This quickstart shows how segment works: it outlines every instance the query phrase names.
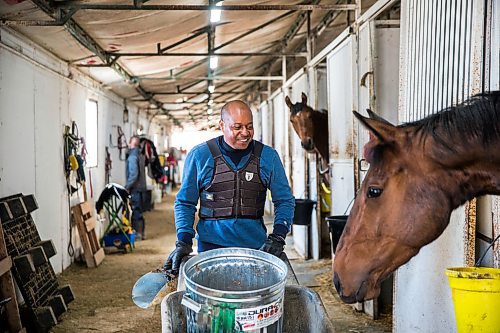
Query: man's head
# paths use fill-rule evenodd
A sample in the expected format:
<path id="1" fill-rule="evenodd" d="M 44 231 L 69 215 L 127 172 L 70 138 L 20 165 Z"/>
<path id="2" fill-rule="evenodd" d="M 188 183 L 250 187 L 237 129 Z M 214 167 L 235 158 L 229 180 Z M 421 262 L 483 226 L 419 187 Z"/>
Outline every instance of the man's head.
<path id="1" fill-rule="evenodd" d="M 131 137 L 129 141 L 129 149 L 133 149 L 139 146 L 140 142 L 140 138 L 139 137 L 134 135 L 134 136 Z"/>
<path id="2" fill-rule="evenodd" d="M 240 100 L 234 100 L 227 103 L 222 107 L 221 114 L 221 119 L 219 123 L 221 131 L 223 132 L 224 140 L 228 145 L 235 149 L 246 149 L 249 145 L 253 137 L 254 133 L 252 112 L 247 104 Z"/>

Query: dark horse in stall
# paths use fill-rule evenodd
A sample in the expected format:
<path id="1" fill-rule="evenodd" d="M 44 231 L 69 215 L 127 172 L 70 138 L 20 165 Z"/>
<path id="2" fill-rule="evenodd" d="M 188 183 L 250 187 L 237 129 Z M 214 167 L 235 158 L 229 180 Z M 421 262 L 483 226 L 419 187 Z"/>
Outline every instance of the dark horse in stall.
<path id="1" fill-rule="evenodd" d="M 448 108 L 419 121 L 395 126 L 371 112 L 368 119 L 355 112 L 356 116 L 371 133 L 371 138 L 364 148 L 365 158 L 370 162 L 370 167 L 355 201 L 336 251 L 333 267 L 333 282 L 343 301 L 349 303 L 376 298 L 380 292 L 381 281 L 417 254 L 422 247 L 438 238 L 448 225 L 452 210 L 475 197 L 487 194 L 500 195 L 500 92 L 492 92 L 475 96 L 460 105 Z"/>
<path id="2" fill-rule="evenodd" d="M 290 119 L 294 129 L 301 140 L 301 144 L 304 149 L 310 153 L 317 152 L 321 156 L 323 167 L 325 167 L 328 163 L 328 116 L 326 112 L 322 112 L 316 111 L 307 105 L 307 99 L 306 94 L 302 93 L 300 102 L 293 104 L 288 96 L 284 99 L 291 112 Z"/>

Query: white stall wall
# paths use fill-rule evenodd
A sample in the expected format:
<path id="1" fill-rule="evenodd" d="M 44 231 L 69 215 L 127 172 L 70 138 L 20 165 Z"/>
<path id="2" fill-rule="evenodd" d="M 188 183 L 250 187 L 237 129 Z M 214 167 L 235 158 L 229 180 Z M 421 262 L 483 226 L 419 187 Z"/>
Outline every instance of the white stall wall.
<path id="1" fill-rule="evenodd" d="M 301 199 L 305 198 L 306 190 L 305 168 L 306 160 L 306 152 L 301 145 L 301 140 L 291 125 L 291 153 L 293 189 L 293 194 L 297 199 Z M 293 103 L 301 102 L 301 94 L 304 93 L 310 96 L 307 81 L 307 76 L 303 73 L 296 81 L 292 83 L 289 97 Z M 290 112 L 289 108 L 286 106 L 286 111 L 289 117 Z"/>
<path id="2" fill-rule="evenodd" d="M 272 119 L 273 121 L 272 112 L 272 104 L 269 100 L 260 105 L 260 110 L 262 122 L 262 142 L 267 145 L 273 147 L 273 124 Z M 267 197 L 265 207 L 265 214 L 272 214 L 273 210 L 273 205 L 268 195 Z"/>
<path id="3" fill-rule="evenodd" d="M 284 95 L 282 91 L 275 96 L 272 100 L 274 139 L 274 147 L 277 151 L 284 165 L 285 171 L 287 176 L 290 181 L 291 177 L 290 173 L 291 167 L 289 152 L 289 145 L 288 140 L 289 130 L 288 132 L 289 114 L 285 109 L 286 105 L 284 101 Z"/>
<path id="4" fill-rule="evenodd" d="M 298 199 L 306 199 L 306 155 L 307 153 L 301 145 L 301 140 L 290 123 L 292 176 L 292 189 L 294 197 Z M 294 248 L 300 256 L 306 259 L 309 257 L 309 226 L 299 225 L 293 225 L 293 234 Z M 304 93 L 310 96 L 307 81 L 307 75 L 303 74 L 296 79 L 291 85 L 290 94 L 289 96 L 293 104 L 301 101 L 301 94 Z M 290 116 L 290 109 L 286 106 L 286 111 Z"/>
<path id="5" fill-rule="evenodd" d="M 122 99 L 101 88 L 98 83 L 84 76 L 80 72 L 68 68 L 66 63 L 57 59 L 37 46 L 7 30 L 1 29 L 0 60 L 0 197 L 21 193 L 35 195 L 39 207 L 32 215 L 42 239 L 52 239 L 58 253 L 50 259 L 55 271 L 60 272 L 70 264 L 72 259 L 68 254 L 69 235 L 68 200 L 64 172 L 63 149 L 63 128 L 74 120 L 78 125 L 80 137 L 85 135 L 85 107 L 87 99 L 92 99 L 98 102 L 98 167 L 86 169 L 88 199 L 95 201 L 105 185 L 104 167 L 105 155 L 105 146 L 109 146 L 109 135 L 112 134 L 116 145 L 116 126 L 121 126 L 129 138 L 129 130 L 136 130 L 124 127 Z M 110 149 L 112 161 L 111 181 L 124 184 L 125 172 L 124 162 L 120 161 L 117 149 Z M 81 252 L 77 231 L 73 227 L 72 234 L 72 242 L 77 256 Z M 71 196 L 70 205 L 83 201 L 83 192 Z M 129 105 L 130 112 L 137 114 L 137 110 Z M 70 69 L 73 77 L 70 81 L 67 77 Z M 147 122 L 139 117 L 137 124 Z M 102 233 L 102 226 L 98 225 L 97 232 Z M 156 125 L 152 125 L 152 129 L 156 131 Z"/>
<path id="6" fill-rule="evenodd" d="M 349 37 L 327 56 L 327 62 L 329 127 L 330 165 L 332 200 L 332 215 L 343 215 L 354 196 L 353 153 L 353 118 L 352 114 L 353 104 L 353 87 L 352 83 L 353 63 L 353 37 Z"/>
<path id="7" fill-rule="evenodd" d="M 444 108 L 457 103 L 480 91 L 482 79 L 481 75 L 484 24 L 484 3 L 470 0 L 446 3 L 409 0 L 402 3 L 401 33 L 400 100 L 400 118 L 402 122 L 417 120 Z M 466 265 L 466 250 L 467 228 L 464 207 L 454 210 L 448 228 L 437 240 L 423 248 L 417 256 L 397 271 L 395 282 L 396 288 L 395 293 L 394 332 L 456 332 L 454 311 L 449 285 L 444 272 L 447 267 Z M 497 48 L 492 54 L 498 54 Z M 448 22 L 455 22 L 452 26 Z"/>

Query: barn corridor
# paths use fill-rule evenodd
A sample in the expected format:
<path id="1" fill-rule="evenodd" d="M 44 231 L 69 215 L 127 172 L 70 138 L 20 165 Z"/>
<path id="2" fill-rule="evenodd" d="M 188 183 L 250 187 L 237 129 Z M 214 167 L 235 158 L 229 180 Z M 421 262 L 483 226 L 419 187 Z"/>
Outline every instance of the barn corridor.
<path id="1" fill-rule="evenodd" d="M 148 239 L 136 243 L 136 247 L 132 253 L 124 254 L 119 252 L 107 254 L 101 265 L 95 269 L 90 269 L 80 262 L 75 263 L 58 276 L 61 284 L 70 284 L 75 294 L 75 300 L 71 303 L 67 312 L 60 318 L 60 322 L 50 332 L 56 333 L 77 332 L 161 332 L 161 320 L 160 307 L 144 310 L 134 305 L 131 298 L 131 290 L 136 280 L 145 273 L 160 266 L 174 247 L 175 235 L 173 209 L 174 193 L 163 198 L 163 203 L 155 205 L 155 209 L 146 213 L 147 225 L 146 234 Z M 294 254 L 290 252 L 291 263 L 300 282 L 305 284 L 319 293 L 326 308 L 329 316 L 337 332 L 391 332 L 391 318 L 387 317 L 374 321 L 364 314 L 355 312 L 351 307 L 340 302 L 330 282 L 331 269 L 330 260 L 326 259 L 318 261 L 294 259 Z"/>

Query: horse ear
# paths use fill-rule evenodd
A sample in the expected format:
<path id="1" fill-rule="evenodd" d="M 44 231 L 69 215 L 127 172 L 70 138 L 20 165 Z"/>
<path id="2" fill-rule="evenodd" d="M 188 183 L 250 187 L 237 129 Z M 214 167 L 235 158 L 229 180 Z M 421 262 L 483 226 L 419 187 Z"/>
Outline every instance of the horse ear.
<path id="1" fill-rule="evenodd" d="M 389 143 L 395 141 L 395 133 L 396 127 L 387 121 L 383 119 L 378 119 L 380 118 L 377 114 L 376 118 L 368 118 L 363 116 L 354 110 L 353 113 L 358 120 L 382 143 Z"/>
<path id="2" fill-rule="evenodd" d="M 377 114 L 371 110 L 370 109 L 366 109 L 367 112 L 370 118 L 373 119 L 386 123 L 392 125 L 391 123 Z"/>
<path id="3" fill-rule="evenodd" d="M 301 94 L 302 103 L 303 105 L 307 105 L 307 97 L 303 91 Z"/>
<path id="4" fill-rule="evenodd" d="M 285 101 L 287 105 L 290 109 L 291 112 L 292 110 L 293 105 L 289 97 L 287 95 L 285 98 Z"/>

